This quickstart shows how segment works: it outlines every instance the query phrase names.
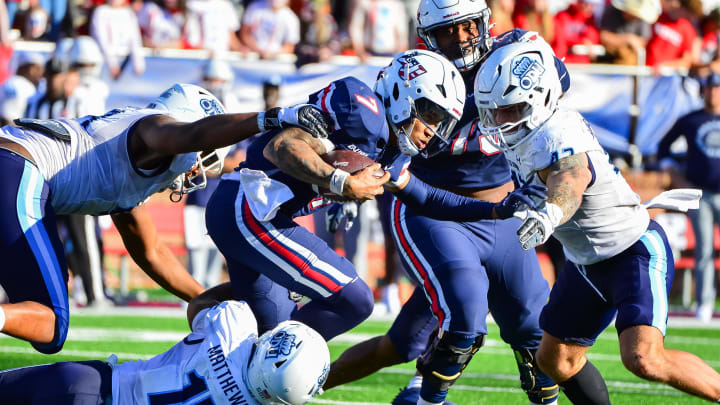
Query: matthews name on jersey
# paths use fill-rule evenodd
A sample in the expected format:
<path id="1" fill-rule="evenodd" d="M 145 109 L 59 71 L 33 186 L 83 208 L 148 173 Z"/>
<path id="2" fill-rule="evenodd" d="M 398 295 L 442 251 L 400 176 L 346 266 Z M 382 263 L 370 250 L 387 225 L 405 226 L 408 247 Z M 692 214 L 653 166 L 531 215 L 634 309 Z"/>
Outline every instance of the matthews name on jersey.
<path id="1" fill-rule="evenodd" d="M 23 146 L 31 155 L 42 175 L 49 184 L 52 205 L 58 214 L 67 213 L 97 215 L 118 212 L 132 209 L 153 194 L 166 188 L 181 174 L 189 170 L 196 162 L 197 152 L 176 155 L 168 166 L 148 171 L 135 167 L 129 156 L 128 145 L 136 123 L 148 116 L 162 113 L 152 109 L 125 108 L 112 110 L 101 116 L 86 116 L 78 119 L 36 120 L 24 120 L 25 124 L 17 127 L 7 126 L 0 129 L 0 138 L 6 138 Z"/>
<path id="2" fill-rule="evenodd" d="M 588 265 L 610 258 L 621 252 L 638 240 L 645 231 L 649 222 L 649 216 L 645 207 L 640 204 L 640 198 L 630 187 L 617 169 L 610 163 L 608 155 L 601 147 L 588 124 L 577 111 L 558 109 L 548 120 L 514 147 L 505 153 L 517 181 L 521 184 L 544 184 L 536 172 L 548 167 L 560 159 L 577 154 L 586 153 L 592 175 L 592 179 L 582 197 L 582 204 L 570 220 L 556 228 L 553 234 L 563 245 L 568 259 L 577 264 Z"/>
<path id="3" fill-rule="evenodd" d="M 114 365 L 112 377 L 112 404 L 117 405 L 183 403 L 192 397 L 194 403 L 225 405 L 255 405 L 259 403 L 251 396 L 245 382 L 245 373 L 257 336 L 257 325 L 255 317 L 246 302 L 225 301 L 212 308 L 201 311 L 193 321 L 193 332 L 166 352 L 146 361 L 135 361 Z"/>
<path id="4" fill-rule="evenodd" d="M 347 77 L 333 82 L 323 89 L 311 95 L 308 102 L 329 114 L 333 118 L 334 130 L 324 142 L 328 151 L 335 149 L 344 149 L 359 153 L 381 163 L 384 169 L 391 173 L 391 179 L 397 180 L 409 164 L 409 159 L 400 153 L 397 148 L 388 148 L 389 128 L 386 119 L 385 110 L 382 102 L 369 87 L 354 77 Z M 278 132 L 270 131 L 261 135 L 248 148 L 246 160 L 240 165 L 240 169 L 244 168 L 264 171 L 267 176 L 288 186 L 294 196 L 282 205 L 280 211 L 290 216 L 300 216 L 305 215 L 322 205 L 321 199 L 311 185 L 282 172 L 271 162 L 263 156 L 263 150 L 267 144 Z"/>

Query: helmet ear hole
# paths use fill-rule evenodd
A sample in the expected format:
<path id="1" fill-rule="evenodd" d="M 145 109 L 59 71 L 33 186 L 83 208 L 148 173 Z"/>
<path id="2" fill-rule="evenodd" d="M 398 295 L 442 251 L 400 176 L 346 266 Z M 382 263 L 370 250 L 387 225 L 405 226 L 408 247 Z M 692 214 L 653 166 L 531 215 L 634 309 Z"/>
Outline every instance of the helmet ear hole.
<path id="1" fill-rule="evenodd" d="M 393 92 L 392 96 L 396 101 L 399 97 L 399 88 L 397 83 L 394 83 Z"/>

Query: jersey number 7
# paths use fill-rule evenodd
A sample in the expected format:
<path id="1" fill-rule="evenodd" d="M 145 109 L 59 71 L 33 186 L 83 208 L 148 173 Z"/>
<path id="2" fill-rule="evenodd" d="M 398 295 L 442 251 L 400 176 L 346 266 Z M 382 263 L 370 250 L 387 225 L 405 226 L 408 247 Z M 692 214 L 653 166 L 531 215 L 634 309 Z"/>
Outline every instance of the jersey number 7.
<path id="1" fill-rule="evenodd" d="M 357 102 L 365 106 L 373 112 L 374 114 L 379 115 L 379 111 L 377 101 L 375 98 L 370 97 L 370 98 L 366 97 L 356 94 L 354 94 L 355 98 L 356 98 Z"/>

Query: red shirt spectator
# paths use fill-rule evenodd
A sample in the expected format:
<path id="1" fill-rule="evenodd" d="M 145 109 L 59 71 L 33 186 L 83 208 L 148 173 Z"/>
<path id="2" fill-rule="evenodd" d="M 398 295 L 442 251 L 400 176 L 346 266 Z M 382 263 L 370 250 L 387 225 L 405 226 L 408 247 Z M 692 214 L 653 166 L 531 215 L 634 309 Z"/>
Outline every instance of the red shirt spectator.
<path id="1" fill-rule="evenodd" d="M 599 44 L 599 32 L 595 23 L 593 11 L 594 6 L 589 0 L 580 0 L 579 2 L 572 4 L 565 10 L 558 13 L 555 17 L 555 34 L 552 46 L 558 58 L 565 58 L 565 63 L 588 63 L 592 60 L 589 55 L 577 54 L 572 53 L 572 46 L 577 45 L 590 45 Z"/>
<path id="2" fill-rule="evenodd" d="M 515 28 L 520 28 L 525 30 L 538 32 L 548 43 L 552 43 L 554 36 L 554 30 L 553 17 L 548 8 L 548 0 L 518 0 L 515 5 L 513 12 L 512 18 Z"/>
<path id="3" fill-rule="evenodd" d="M 688 58 L 688 67 L 692 60 L 693 43 L 697 36 L 695 29 L 687 19 L 681 17 L 675 20 L 671 19 L 669 15 L 664 12 L 659 18 L 652 28 L 652 36 L 647 45 L 647 65 L 651 66 L 655 66 L 679 60 L 684 58 Z"/>

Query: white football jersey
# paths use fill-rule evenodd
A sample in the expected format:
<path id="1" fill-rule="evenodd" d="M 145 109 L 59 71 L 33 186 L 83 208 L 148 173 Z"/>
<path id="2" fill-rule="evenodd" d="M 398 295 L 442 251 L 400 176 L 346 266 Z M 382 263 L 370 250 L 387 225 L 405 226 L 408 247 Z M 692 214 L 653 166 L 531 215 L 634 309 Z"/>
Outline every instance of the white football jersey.
<path id="1" fill-rule="evenodd" d="M 640 197 L 633 191 L 617 169 L 610 163 L 608 154 L 601 147 L 587 123 L 578 112 L 559 109 L 524 142 L 519 144 L 515 149 L 504 152 L 514 174 L 521 184 L 531 183 L 544 185 L 537 172 L 548 167 L 558 160 L 575 154 L 586 153 L 592 173 L 592 181 L 583 194 L 582 204 L 570 220 L 556 228 L 553 234 L 563 245 L 567 258 L 577 264 L 588 265 L 607 259 L 621 252 L 637 241 L 649 225 L 649 216 L 646 208 L 641 205 Z"/>
<path id="2" fill-rule="evenodd" d="M 112 396 L 114 405 L 166 404 L 221 404 L 254 405 L 259 404 L 251 395 L 245 383 L 245 374 L 257 335 L 256 319 L 246 302 L 225 301 L 212 308 L 201 311 L 193 321 L 193 332 L 166 352 L 146 361 L 133 361 L 114 366 L 112 377 Z"/>
<path id="3" fill-rule="evenodd" d="M 61 125 L 70 135 L 69 142 L 41 132 L 24 128 L 7 126 L 0 129 L 0 138 L 6 138 L 21 145 L 29 152 L 49 186 L 52 205 L 58 214 L 79 214 L 98 215 L 132 209 L 153 194 L 167 188 L 181 174 L 191 169 L 196 162 L 197 152 L 176 155 L 168 167 L 163 167 L 153 171 L 140 170 L 133 165 L 128 155 L 128 136 L 137 121 L 145 117 L 161 113 L 155 109 L 114 109 L 102 116 L 87 116 L 76 119 L 60 119 L 51 121 Z"/>

